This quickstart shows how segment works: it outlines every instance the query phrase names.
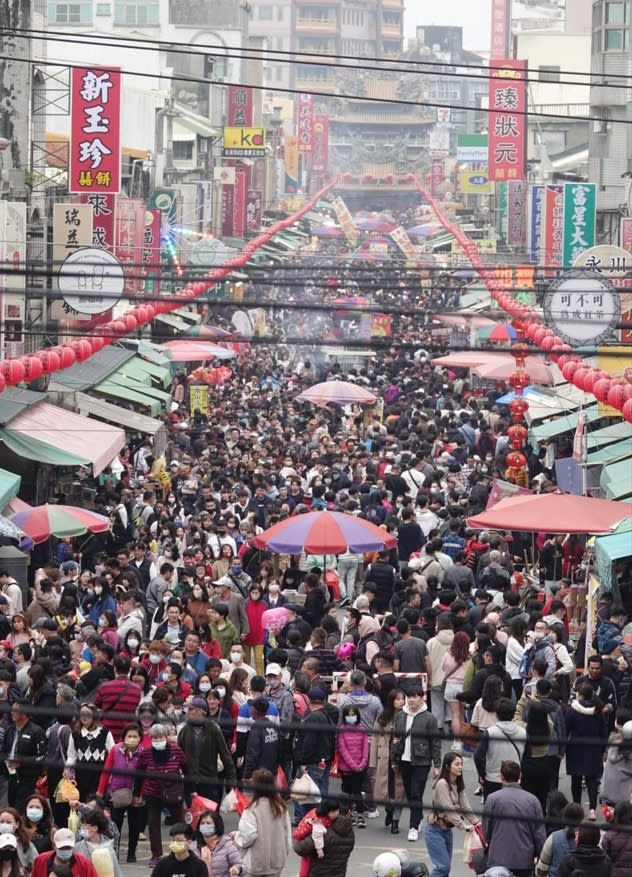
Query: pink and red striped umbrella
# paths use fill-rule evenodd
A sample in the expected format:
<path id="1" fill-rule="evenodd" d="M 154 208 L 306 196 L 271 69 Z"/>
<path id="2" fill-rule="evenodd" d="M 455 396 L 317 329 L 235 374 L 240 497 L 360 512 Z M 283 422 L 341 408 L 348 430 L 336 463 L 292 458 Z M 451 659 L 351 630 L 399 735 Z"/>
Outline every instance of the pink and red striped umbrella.
<path id="1" fill-rule="evenodd" d="M 372 551 L 394 548 L 396 544 L 396 538 L 370 522 L 356 516 L 338 512 L 321 511 L 296 515 L 276 524 L 253 539 L 254 547 L 264 550 L 280 553 L 298 554 L 303 550 L 308 554 L 340 554 L 348 551 L 359 554 Z"/>
<path id="2" fill-rule="evenodd" d="M 46 504 L 41 506 L 31 507 L 14 515 L 11 520 L 18 527 L 37 544 L 46 541 L 50 536 L 67 537 L 81 535 L 89 531 L 95 533 L 108 531 L 111 523 L 107 517 L 86 509 L 74 506 Z"/>

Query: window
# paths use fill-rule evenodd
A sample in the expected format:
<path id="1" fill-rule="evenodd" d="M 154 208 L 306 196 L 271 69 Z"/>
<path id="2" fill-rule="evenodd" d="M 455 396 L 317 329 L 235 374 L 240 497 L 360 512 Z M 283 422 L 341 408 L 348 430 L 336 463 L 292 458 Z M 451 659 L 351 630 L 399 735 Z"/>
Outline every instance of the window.
<path id="1" fill-rule="evenodd" d="M 604 51 L 622 52 L 627 50 L 628 42 L 628 33 L 626 29 L 622 28 L 606 28 L 604 31 Z"/>
<path id="2" fill-rule="evenodd" d="M 174 161 L 193 161 L 193 148 L 194 146 L 193 141 L 173 141 L 173 155 Z"/>
<path id="3" fill-rule="evenodd" d="M 605 25 L 618 25 L 627 23 L 629 17 L 628 14 L 628 4 L 624 2 L 607 2 L 606 6 Z"/>
<path id="4" fill-rule="evenodd" d="M 542 82 L 559 82 L 561 70 L 560 66 L 554 65 L 539 65 L 539 80 Z"/>
<path id="5" fill-rule="evenodd" d="M 109 17 L 111 14 L 111 3 L 96 3 L 96 16 L 101 17 Z"/>
<path id="6" fill-rule="evenodd" d="M 86 2 L 82 0 L 82 2 L 50 2 L 48 8 L 48 14 L 49 24 L 57 24 L 88 25 L 92 23 L 92 2 Z"/>
<path id="7" fill-rule="evenodd" d="M 274 7 L 272 6 L 258 6 L 258 16 L 259 20 L 273 20 Z"/>
<path id="8" fill-rule="evenodd" d="M 121 26 L 159 26 L 159 0 L 115 0 L 114 24 Z"/>

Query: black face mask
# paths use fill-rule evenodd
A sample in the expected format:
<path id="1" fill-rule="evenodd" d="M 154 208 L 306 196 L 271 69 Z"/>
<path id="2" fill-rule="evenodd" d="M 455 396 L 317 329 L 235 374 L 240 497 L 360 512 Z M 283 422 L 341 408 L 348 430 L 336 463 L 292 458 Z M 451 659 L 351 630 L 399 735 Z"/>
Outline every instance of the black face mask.
<path id="1" fill-rule="evenodd" d="M 0 861 L 9 861 L 13 859 L 16 855 L 16 851 L 12 849 L 2 849 L 0 852 Z"/>

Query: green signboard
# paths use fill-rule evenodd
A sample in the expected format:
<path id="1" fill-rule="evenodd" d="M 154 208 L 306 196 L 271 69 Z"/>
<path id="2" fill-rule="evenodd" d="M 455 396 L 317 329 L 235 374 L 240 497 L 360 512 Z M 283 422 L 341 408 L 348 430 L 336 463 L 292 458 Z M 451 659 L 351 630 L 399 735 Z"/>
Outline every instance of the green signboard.
<path id="1" fill-rule="evenodd" d="M 563 264 L 565 268 L 570 268 L 581 253 L 595 245 L 596 227 L 596 184 L 575 182 L 564 184 L 564 227 L 563 250 Z"/>

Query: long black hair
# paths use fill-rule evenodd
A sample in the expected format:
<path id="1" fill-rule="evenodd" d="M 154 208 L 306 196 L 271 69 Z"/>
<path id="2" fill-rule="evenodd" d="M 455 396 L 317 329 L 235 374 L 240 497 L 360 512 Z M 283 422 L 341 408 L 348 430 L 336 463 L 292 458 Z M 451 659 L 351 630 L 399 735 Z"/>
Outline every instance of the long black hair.
<path id="1" fill-rule="evenodd" d="M 398 688 L 394 688 L 387 694 L 386 703 L 382 712 L 376 722 L 382 727 L 387 727 L 388 725 L 393 723 L 396 712 L 395 707 L 395 701 L 399 695 L 405 697 L 404 692 Z"/>
<path id="2" fill-rule="evenodd" d="M 457 758 L 463 760 L 463 755 L 459 752 L 452 751 L 445 754 L 442 764 L 439 779 L 445 780 L 450 786 L 453 785 L 450 776 L 450 768 L 452 764 Z M 464 791 L 465 785 L 462 774 L 461 776 L 457 777 L 455 785 L 459 794 Z"/>

